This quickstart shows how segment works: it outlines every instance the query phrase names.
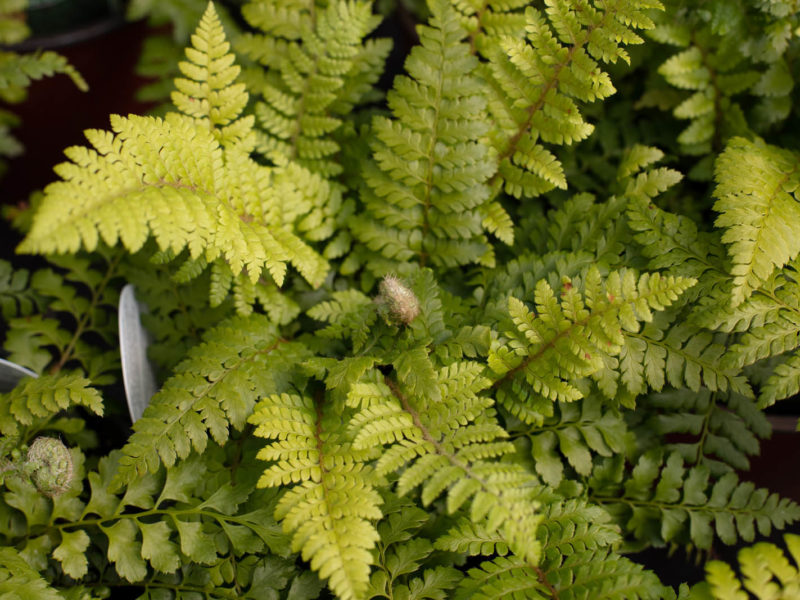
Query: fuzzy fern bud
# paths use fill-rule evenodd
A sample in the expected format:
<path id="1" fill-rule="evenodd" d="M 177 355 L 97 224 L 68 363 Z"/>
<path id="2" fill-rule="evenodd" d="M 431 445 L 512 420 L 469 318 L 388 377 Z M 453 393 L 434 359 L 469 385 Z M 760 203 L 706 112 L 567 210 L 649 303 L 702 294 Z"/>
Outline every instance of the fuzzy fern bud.
<path id="1" fill-rule="evenodd" d="M 417 317 L 420 311 L 419 301 L 414 292 L 399 279 L 392 275 L 386 275 L 379 285 L 380 294 L 375 300 L 388 323 L 408 325 Z"/>
<path id="2" fill-rule="evenodd" d="M 60 496 L 68 490 L 72 482 L 73 476 L 73 464 L 70 450 L 58 439 L 47 437 L 38 437 L 31 445 L 28 451 L 26 460 L 23 467 L 24 472 L 28 474 L 32 482 L 41 493 L 50 497 Z"/>

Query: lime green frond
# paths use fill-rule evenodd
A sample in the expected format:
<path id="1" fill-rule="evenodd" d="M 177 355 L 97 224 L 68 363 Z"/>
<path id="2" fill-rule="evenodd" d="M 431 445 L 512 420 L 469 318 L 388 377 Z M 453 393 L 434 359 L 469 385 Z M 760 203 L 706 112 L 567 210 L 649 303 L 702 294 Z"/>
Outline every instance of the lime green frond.
<path id="1" fill-rule="evenodd" d="M 761 326 L 753 325 L 740 337 L 738 343 L 729 347 L 729 351 L 725 358 L 727 363 L 739 367 L 752 364 L 759 360 L 795 350 L 800 344 L 800 314 L 795 311 L 785 310 L 776 315 L 773 320 Z"/>
<path id="2" fill-rule="evenodd" d="M 74 252 L 83 247 L 92 251 L 101 240 L 112 246 L 119 242 L 129 251 L 137 252 L 151 236 L 162 250 L 168 250 L 178 257 L 185 248 L 193 259 L 226 260 L 234 274 L 244 271 L 253 284 L 266 274 L 281 285 L 289 262 L 313 285 L 319 285 L 328 269 L 327 263 L 300 238 L 300 218 L 327 201 L 329 188 L 322 180 L 293 164 L 263 167 L 250 158 L 247 138 L 253 121 L 246 117 L 235 120 L 247 97 L 240 84 L 229 85 L 236 72 L 213 10 L 209 8 L 189 54 L 193 62 L 183 65 L 195 81 L 184 80 L 176 99 L 191 116 L 169 113 L 164 119 L 143 117 L 112 117 L 113 133 L 90 129 L 86 134 L 93 148 L 72 147 L 66 152 L 71 161 L 55 168 L 62 179 L 49 186 L 30 232 L 19 248 L 23 252 L 47 253 Z"/>
<path id="3" fill-rule="evenodd" d="M 91 130 L 86 134 L 95 149 L 72 147 L 66 153 L 73 162 L 59 164 L 57 171 L 63 179 L 48 186 L 30 232 L 19 248 L 21 252 L 49 253 L 77 251 L 82 247 L 93 251 L 101 240 L 111 246 L 120 242 L 130 252 L 138 251 L 149 237 L 154 237 L 160 249 L 179 254 L 186 248 L 194 259 L 203 255 L 209 263 L 221 256 L 236 274 L 245 269 L 252 282 L 258 280 L 264 270 L 279 284 L 284 280 L 287 262 L 292 262 L 311 283 L 319 285 L 328 265 L 293 232 L 281 213 L 282 194 L 287 186 L 280 183 L 285 167 L 260 167 L 238 147 L 222 149 L 209 128 L 192 119 L 171 113 L 165 119 L 133 116 L 112 118 L 113 133 Z M 290 190 L 302 198 L 303 190 Z"/>
<path id="4" fill-rule="evenodd" d="M 481 141 L 489 126 L 481 116 L 485 105 L 481 82 L 474 74 L 479 62 L 470 52 L 456 14 L 444 0 L 433 0 L 431 26 L 419 26 L 421 45 L 413 48 L 405 64 L 409 76 L 399 76 L 387 99 L 393 118 L 375 117 L 371 125 L 375 136 L 372 146 L 374 162 L 365 168 L 364 177 L 368 188 L 363 191 L 364 212 L 352 220 L 352 228 L 357 238 L 370 249 L 393 261 L 417 260 L 423 267 L 426 263 L 447 267 L 479 262 L 489 264 L 493 259 L 483 228 L 483 206 L 489 198 L 488 179 L 495 170 L 488 147 Z"/>
<path id="5" fill-rule="evenodd" d="M 735 472 L 729 472 L 713 481 L 709 469 L 704 466 L 687 467 L 679 454 L 674 452 L 665 457 L 659 449 L 643 454 L 629 472 L 621 456 L 608 459 L 595 470 L 589 482 L 591 501 L 604 507 L 627 532 L 630 549 L 669 544 L 690 545 L 702 550 L 710 549 L 715 537 L 727 545 L 735 544 L 737 540 L 752 541 L 757 533 L 768 536 L 773 528 L 780 529 L 800 519 L 800 505 L 748 482 L 740 482 Z"/>
<path id="6" fill-rule="evenodd" d="M 725 229 L 722 240 L 727 244 L 732 263 L 731 272 L 733 276 L 732 303 L 737 306 L 746 299 L 770 277 L 775 269 L 783 266 L 800 253 L 800 237 L 792 226 L 800 217 L 800 202 L 795 195 L 798 179 L 798 156 L 792 152 L 768 145 L 760 141 L 750 141 L 743 138 L 733 138 L 717 160 L 715 170 L 716 187 L 714 194 L 717 200 L 713 208 L 720 214 L 716 221 L 717 226 Z"/>
<path id="7" fill-rule="evenodd" d="M 321 9 L 314 19 L 305 14 L 298 24 L 299 40 L 287 40 L 284 52 L 266 76 L 252 85 L 252 91 L 264 99 L 255 106 L 260 132 L 258 152 L 268 157 L 277 153 L 325 176 L 336 176 L 343 170 L 335 158 L 340 149 L 335 134 L 344 118 L 376 82 L 391 45 L 383 40 L 365 43 L 364 38 L 377 26 L 379 18 L 373 15 L 371 3 L 339 0 Z M 260 39 L 265 46 L 273 39 L 274 24 L 255 19 L 253 25 L 262 27 L 265 33 L 259 37 L 253 37 L 244 49 L 253 59 L 259 56 L 256 40 Z M 266 10 L 271 4 L 262 2 L 248 5 Z"/>
<path id="8" fill-rule="evenodd" d="M 246 3 L 242 8 L 242 15 L 247 22 L 261 33 L 245 33 L 236 39 L 236 50 L 265 66 L 275 68 L 286 57 L 290 43 L 300 39 L 304 29 L 311 20 L 311 11 L 315 10 L 315 0 L 290 0 L 278 2 L 274 0 L 256 0 Z"/>
<path id="9" fill-rule="evenodd" d="M 462 508 L 471 498 L 470 513 L 472 521 L 485 523 L 489 530 L 499 532 L 507 545 L 525 561 L 535 565 L 539 558 L 539 547 L 534 536 L 540 520 L 533 497 L 535 479 L 518 464 L 498 462 L 493 459 L 514 452 L 514 445 L 504 440 L 507 435 L 494 418 L 490 399 L 479 395 L 491 382 L 480 374 L 483 369 L 478 363 L 460 362 L 435 370 L 423 350 L 406 352 L 395 360 L 397 382 L 388 376 L 353 386 L 349 402 L 361 404 L 361 408 L 351 421 L 355 448 L 369 449 L 388 445 L 376 463 L 377 472 L 382 475 L 398 472 L 397 492 L 402 496 L 420 487 L 423 505 L 429 505 L 441 495 L 446 495 L 447 511 L 452 513 Z"/>
<path id="10" fill-rule="evenodd" d="M 19 437 L 23 431 L 37 424 L 41 427 L 44 422 L 61 411 L 76 406 L 81 406 L 98 415 L 103 415 L 103 403 L 99 392 L 90 386 L 92 382 L 76 374 L 57 374 L 25 379 L 11 391 L 0 395 L 0 434 L 9 437 Z"/>
<path id="11" fill-rule="evenodd" d="M 631 271 L 614 271 L 604 279 L 597 268 L 591 267 L 582 281 L 563 278 L 558 296 L 547 281 L 541 279 L 536 285 L 533 297 L 535 312 L 531 311 L 524 302 L 511 296 L 507 303 L 514 328 L 496 343 L 489 356 L 489 366 L 495 374 L 498 401 L 511 412 L 527 422 L 541 423 L 543 418 L 553 414 L 552 403 L 556 401 L 573 402 L 585 396 L 576 383 L 583 378 L 593 376 L 602 377 L 609 367 L 608 361 L 623 351 L 628 337 L 637 333 L 641 321 L 648 322 L 653 319 L 653 311 L 663 310 L 678 299 L 681 294 L 695 283 L 694 279 L 660 275 L 656 273 L 637 276 Z"/>
<path id="12" fill-rule="evenodd" d="M 275 510 L 275 518 L 283 524 L 284 531 L 292 536 L 292 550 L 299 553 L 322 578 L 327 579 L 331 590 L 342 600 L 355 600 L 363 598 L 369 584 L 370 566 L 373 561 L 371 550 L 379 539 L 374 522 L 382 516 L 380 508 L 381 498 L 375 489 L 378 479 L 367 462 L 376 456 L 375 448 L 357 448 L 341 426 L 341 417 L 325 405 L 306 396 L 282 394 L 267 397 L 259 403 L 249 421 L 256 426 L 255 435 L 271 440 L 258 454 L 259 459 L 270 462 L 259 482 L 259 487 L 293 486 L 284 492 Z"/>
<path id="13" fill-rule="evenodd" d="M 548 0 L 543 10 L 528 6 L 525 12 L 525 35 L 502 35 L 481 46 L 483 57 L 489 61 L 484 75 L 489 85 L 489 109 L 496 124 L 491 134 L 499 166 L 490 183 L 503 186 L 506 193 L 518 198 L 535 197 L 555 188 L 565 189 L 567 184 L 562 164 L 547 146 L 570 145 L 589 136 L 594 129 L 581 115 L 579 104 L 606 98 L 616 92 L 609 76 L 600 66 L 599 62 L 614 63 L 620 59 L 630 61 L 624 45 L 643 43 L 634 30 L 651 28 L 653 24 L 646 9 L 661 8 L 660 2 L 621 0 L 595 5 L 580 1 Z"/>
<path id="14" fill-rule="evenodd" d="M 253 116 L 238 118 L 248 101 L 248 96 L 243 83 L 235 83 L 241 67 L 234 64 L 235 57 L 230 51 L 224 29 L 210 1 L 191 39 L 192 46 L 186 48 L 187 61 L 178 63 L 180 70 L 185 77 L 175 79 L 176 90 L 171 97 L 176 108 L 182 113 L 207 123 L 223 147 L 235 142 L 243 142 L 251 134 Z M 249 147 L 253 144 L 252 136 L 245 144 Z"/>
<path id="15" fill-rule="evenodd" d="M 190 349 L 185 360 L 176 367 L 174 374 L 151 400 L 142 417 L 134 425 L 134 431 L 124 448 L 115 485 L 128 483 L 148 472 L 153 473 L 163 464 L 170 468 L 180 459 L 184 459 L 194 450 L 202 454 L 211 438 L 220 445 L 228 440 L 230 428 L 242 430 L 259 397 L 266 390 L 278 390 L 286 374 L 302 352 L 297 346 L 280 338 L 276 329 L 262 314 L 230 319 L 207 332 L 202 343 Z"/>
<path id="16" fill-rule="evenodd" d="M 791 598 L 800 597 L 800 535 L 786 534 L 783 538 L 788 553 L 771 543 L 763 542 L 741 549 L 738 554 L 738 564 L 740 573 L 736 573 L 728 564 L 718 560 L 707 562 L 705 581 L 695 585 L 691 589 L 688 600 L 749 600 L 753 598 L 764 600 L 775 598 Z"/>

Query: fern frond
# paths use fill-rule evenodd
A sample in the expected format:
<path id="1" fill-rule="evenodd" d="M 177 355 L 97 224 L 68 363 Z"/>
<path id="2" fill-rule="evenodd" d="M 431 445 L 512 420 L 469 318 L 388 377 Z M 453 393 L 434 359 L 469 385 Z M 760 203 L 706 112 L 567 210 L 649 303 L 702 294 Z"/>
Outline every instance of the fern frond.
<path id="1" fill-rule="evenodd" d="M 110 483 L 116 479 L 120 455 L 118 451 L 100 459 L 97 469 L 87 474 L 89 495 L 83 500 L 83 456 L 73 451 L 77 482 L 67 493 L 49 502 L 37 501 L 34 486 L 18 478 L 10 480 L 0 503 L 5 514 L 21 513 L 29 523 L 46 529 L 41 536 L 25 540 L 25 532 L 9 533 L 21 547 L 26 558 L 34 565 L 58 565 L 64 574 L 76 580 L 102 572 L 104 580 L 114 585 L 143 585 L 165 573 L 172 580 L 191 584 L 191 578 L 181 566 L 190 562 L 211 569 L 228 555 L 288 554 L 288 544 L 271 515 L 275 505 L 276 495 L 255 491 L 255 478 L 241 473 L 237 484 L 231 484 L 231 465 L 220 448 L 210 448 L 206 456 L 194 456 L 168 470 L 139 477 L 117 493 L 110 493 Z M 247 459 L 254 459 L 253 452 L 245 447 Z M 65 523 L 66 527 L 52 526 L 57 521 Z"/>
<path id="2" fill-rule="evenodd" d="M 395 360 L 398 382 L 386 377 L 373 388 L 368 404 L 354 420 L 356 448 L 374 448 L 378 444 L 390 444 L 377 461 L 376 471 L 383 475 L 403 469 L 397 484 L 398 494 L 403 495 L 420 486 L 423 505 L 428 505 L 442 494 L 447 494 L 447 512 L 455 512 L 471 499 L 471 517 L 474 522 L 486 522 L 491 530 L 499 530 L 509 546 L 525 560 L 536 563 L 540 549 L 534 541 L 536 528 L 540 519 L 532 496 L 534 480 L 519 465 L 499 463 L 490 459 L 513 452 L 513 445 L 503 440 L 507 435 L 497 424 L 489 408 L 492 400 L 477 395 L 490 384 L 480 373 L 482 369 L 477 363 L 457 362 L 435 371 L 424 353 L 416 356 Z"/>
<path id="3" fill-rule="evenodd" d="M 691 435 L 692 439 L 664 444 L 668 452 L 677 451 L 688 465 L 706 465 L 713 476 L 718 477 L 731 470 L 747 471 L 750 466 L 748 457 L 759 454 L 759 439 L 768 438 L 772 430 L 766 417 L 758 407 L 753 399 L 737 394 L 714 393 L 702 388 L 696 392 L 685 389 L 665 391 L 648 395 L 641 404 L 641 409 L 651 411 L 652 415 L 646 422 L 653 432 L 666 436 L 676 434 Z"/>
<path id="4" fill-rule="evenodd" d="M 560 598 L 660 598 L 663 590 L 656 576 L 635 563 L 611 551 L 611 545 L 619 540 L 619 532 L 609 521 L 609 516 L 602 509 L 579 500 L 550 499 L 543 508 L 544 516 L 538 535 L 543 545 L 543 559 L 538 567 L 533 567 L 515 556 L 500 556 L 471 569 L 455 595 L 457 599 L 477 598 L 485 600 L 522 595 L 526 598 L 549 600 Z M 465 529 L 463 525 L 457 529 L 453 529 L 436 544 L 451 551 L 463 547 L 471 537 L 486 538 L 486 532 Z M 469 554 L 492 555 L 492 547 L 489 543 L 471 547 Z M 460 538 L 466 532 L 467 539 Z"/>
<path id="5" fill-rule="evenodd" d="M 309 310 L 308 314 L 311 318 L 329 323 L 326 327 L 317 333 L 325 338 L 341 339 L 348 337 L 353 341 L 353 351 L 358 352 L 367 341 L 369 329 L 375 322 L 378 314 L 375 303 L 364 294 L 356 290 L 351 289 L 346 291 L 334 292 L 331 300 L 319 303 Z"/>
<path id="6" fill-rule="evenodd" d="M 800 536 L 787 533 L 783 538 L 789 555 L 774 544 L 763 542 L 741 549 L 738 554 L 739 569 L 742 575 L 736 574 L 729 565 L 720 561 L 710 561 L 706 566 L 706 580 L 692 587 L 688 600 L 749 600 L 752 594 L 759 600 L 766 600 L 770 598 L 792 598 L 800 595 L 800 574 L 796 565 L 800 565 Z"/>
<path id="7" fill-rule="evenodd" d="M 374 84 L 380 72 L 379 67 L 391 46 L 384 41 L 364 45 L 363 40 L 376 26 L 379 19 L 372 14 L 370 3 L 339 1 L 330 4 L 313 19 L 305 15 L 297 22 L 300 40 L 288 42 L 275 70 L 252 90 L 264 98 L 255 108 L 263 132 L 257 149 L 260 153 L 269 156 L 276 152 L 316 172 L 329 177 L 339 174 L 342 170 L 335 157 L 340 148 L 333 135 L 341 125 L 342 119 Z M 249 15 L 254 16 L 255 7 L 278 9 L 268 2 L 250 4 Z M 268 32 L 275 31 L 275 24 L 263 22 L 260 13 L 256 23 Z M 265 45 L 271 36 L 266 32 L 260 39 Z"/>
<path id="8" fill-rule="evenodd" d="M 364 176 L 368 187 L 362 195 L 366 212 L 351 222 L 356 237 L 370 249 L 394 261 L 418 260 L 423 267 L 426 263 L 448 267 L 471 263 L 491 261 L 490 248 L 484 234 L 482 208 L 490 196 L 486 181 L 495 170 L 487 148 L 482 142 L 487 126 L 481 115 L 485 104 L 480 81 L 474 74 L 478 61 L 470 53 L 456 14 L 443 0 L 431 0 L 431 26 L 419 26 L 421 45 L 413 48 L 406 62 L 407 76 L 399 76 L 387 99 L 393 118 L 375 117 L 371 125 L 375 135 L 372 147 L 375 164 L 366 166 Z"/>
<path id="9" fill-rule="evenodd" d="M 597 268 L 590 268 L 582 282 L 563 279 L 559 298 L 545 279 L 537 282 L 534 297 L 536 313 L 532 312 L 523 302 L 513 297 L 509 298 L 509 312 L 516 330 L 506 333 L 507 340 L 497 344 L 490 353 L 489 364 L 497 379 L 498 401 L 514 414 L 527 421 L 540 423 L 544 417 L 552 415 L 552 402 L 557 400 L 569 402 L 585 396 L 575 383 L 582 378 L 602 374 L 606 369 L 606 360 L 624 350 L 626 337 L 639 330 L 639 321 L 650 321 L 653 317 L 651 310 L 662 310 L 678 299 L 679 295 L 695 283 L 692 279 L 644 273 L 638 279 L 632 271 L 612 272 L 604 281 Z"/>
<path id="10" fill-rule="evenodd" d="M 116 316 L 118 293 L 112 282 L 120 275 L 119 263 L 121 256 L 102 251 L 91 257 L 59 256 L 48 259 L 58 270 L 47 268 L 36 271 L 30 279 L 30 291 L 36 298 L 41 308 L 39 313 L 10 319 L 4 347 L 9 353 L 9 359 L 42 374 L 48 365 L 53 372 L 66 368 L 81 367 L 94 385 L 107 385 L 115 380 L 119 362 Z"/>
<path id="11" fill-rule="evenodd" d="M 714 342 L 712 334 L 685 323 L 679 323 L 668 329 L 664 319 L 657 319 L 653 323 L 646 325 L 640 333 L 626 332 L 624 346 L 620 354 L 620 378 L 626 389 L 634 396 L 645 392 L 648 385 L 656 391 L 661 391 L 667 382 L 675 388 L 685 387 L 697 392 L 703 386 L 713 391 L 731 391 L 749 397 L 753 397 L 753 391 L 746 377 L 736 368 L 725 363 L 726 348 L 721 344 Z"/>
<path id="12" fill-rule="evenodd" d="M 731 302 L 736 306 L 745 300 L 770 277 L 775 269 L 783 266 L 800 253 L 800 239 L 792 226 L 800 217 L 800 203 L 794 194 L 798 177 L 798 157 L 793 153 L 758 141 L 752 142 L 743 138 L 733 138 L 716 162 L 715 177 L 717 184 L 714 193 L 717 200 L 713 208 L 720 213 L 715 225 L 726 229 L 722 239 L 727 244 L 732 263 L 731 273 L 734 278 Z M 741 164 L 747 164 L 749 168 L 743 169 Z"/>
<path id="13" fill-rule="evenodd" d="M 234 83 L 241 69 L 234 63 L 235 58 L 226 39 L 225 31 L 213 6 L 210 2 L 191 38 L 192 45 L 185 50 L 188 61 L 180 62 L 178 66 L 184 77 L 175 78 L 176 91 L 171 94 L 172 102 L 181 113 L 209 123 L 214 134 L 223 146 L 236 142 L 242 142 L 250 133 L 253 123 L 253 116 L 239 117 L 248 101 L 244 83 Z"/>
<path id="14" fill-rule="evenodd" d="M 0 314 L 6 322 L 16 316 L 29 316 L 40 302 L 35 293 L 29 288 L 30 272 L 25 269 L 14 269 L 10 263 L 4 260 L 0 260 Z"/>
<path id="15" fill-rule="evenodd" d="M 724 544 L 734 544 L 740 538 L 746 541 L 753 541 L 757 529 L 761 535 L 769 535 L 773 527 L 780 529 L 800 518 L 800 506 L 763 488 L 758 489 L 751 482 L 740 482 L 735 472 L 728 472 L 714 482 L 710 482 L 710 472 L 704 465 L 686 468 L 680 455 L 674 452 L 665 458 L 659 449 L 641 455 L 631 472 L 625 472 L 621 455 L 609 460 L 594 472 L 589 484 L 592 491 L 588 498 L 607 509 L 632 537 L 633 548 L 649 545 L 662 546 L 667 543 L 690 544 L 700 549 L 709 549 L 716 535 Z"/>
<path id="16" fill-rule="evenodd" d="M 268 397 L 260 401 L 249 421 L 256 426 L 255 435 L 273 440 L 259 452 L 258 458 L 270 462 L 259 481 L 260 488 L 296 484 L 283 494 L 275 510 L 275 519 L 282 521 L 284 531 L 292 536 L 292 550 L 299 553 L 322 578 L 327 579 L 331 589 L 338 597 L 347 600 L 362 598 L 368 586 L 370 567 L 373 561 L 370 551 L 379 539 L 373 522 L 383 516 L 379 507 L 382 501 L 374 487 L 378 480 L 366 462 L 375 456 L 374 448 L 360 449 L 355 447 L 339 426 L 341 417 L 307 396 L 283 394 Z"/>
<path id="17" fill-rule="evenodd" d="M 700 298 L 711 292 L 729 279 L 724 264 L 724 250 L 717 235 L 705 232 L 698 232 L 697 227 L 691 219 L 665 211 L 655 205 L 647 195 L 631 194 L 633 190 L 629 189 L 626 195 L 629 199 L 627 210 L 628 224 L 635 233 L 634 238 L 641 247 L 642 253 L 649 259 L 648 268 L 655 270 L 665 269 L 668 274 L 695 278 L 699 282 L 686 296 L 691 299 Z"/>
<path id="18" fill-rule="evenodd" d="M 63 596 L 48 584 L 34 568 L 14 548 L 5 546 L 0 549 L 0 589 L 0 595 L 5 598 L 17 600 L 63 600 Z"/>
<path id="19" fill-rule="evenodd" d="M 0 98 L 7 102 L 18 101 L 20 93 L 34 81 L 57 74 L 67 74 L 81 91 L 88 91 L 88 85 L 78 71 L 68 62 L 66 58 L 52 51 L 41 52 L 21 55 L 13 52 L 0 52 Z"/>
<path id="20" fill-rule="evenodd" d="M 592 194 L 580 193 L 571 197 L 557 208 L 548 212 L 545 218 L 539 215 L 532 215 L 521 220 L 520 225 L 521 232 L 519 237 L 527 240 L 530 245 L 542 254 L 553 252 L 568 252 L 574 254 L 588 253 L 596 256 L 596 262 L 614 267 L 621 263 L 620 257 L 624 247 L 623 241 L 629 233 L 623 215 L 626 205 L 625 198 L 613 197 L 604 202 L 599 202 Z"/>
<path id="21" fill-rule="evenodd" d="M 726 363 L 739 367 L 752 364 L 757 361 L 768 357 L 775 356 L 794 350 L 800 345 L 800 314 L 795 311 L 785 310 L 776 315 L 770 315 L 774 320 L 760 326 L 752 324 L 745 334 L 740 337 L 737 343 L 731 346 L 726 358 Z"/>
<path id="22" fill-rule="evenodd" d="M 739 135 L 750 136 L 752 131 L 765 131 L 786 119 L 791 112 L 793 83 L 787 64 L 792 53 L 791 45 L 780 31 L 788 31 L 795 19 L 795 8 L 784 4 L 768 5 L 745 3 L 712 9 L 705 14 L 681 10 L 676 2 L 666 2 L 668 12 L 655 15 L 656 27 L 648 33 L 655 40 L 678 48 L 657 70 L 672 88 L 653 87 L 645 94 L 650 102 L 672 111 L 675 117 L 688 122 L 688 126 L 677 137 L 684 154 L 705 156 L 696 163 L 689 176 L 695 179 L 711 179 L 713 153 L 718 153 L 730 137 Z M 740 100 L 746 94 L 749 98 Z"/>
<path id="23" fill-rule="evenodd" d="M 0 433 L 5 436 L 16 438 L 27 428 L 45 421 L 61 411 L 74 406 L 81 406 L 98 415 L 103 415 L 103 403 L 99 392 L 90 386 L 91 382 L 77 374 L 57 374 L 25 379 L 11 391 L 0 395 Z"/>
<path id="24" fill-rule="evenodd" d="M 163 119 L 140 117 L 112 117 L 113 133 L 89 130 L 87 136 L 94 149 L 73 147 L 66 152 L 73 162 L 56 167 L 63 180 L 49 185 L 28 237 L 21 243 L 20 252 L 75 252 L 82 246 L 91 250 L 98 245 L 100 239 L 113 246 L 118 242 L 134 253 L 152 236 L 161 250 L 170 250 L 176 257 L 186 248 L 192 258 L 203 257 L 209 263 L 219 258 L 226 260 L 235 274 L 244 270 L 253 283 L 266 271 L 279 285 L 284 279 L 287 261 L 293 263 L 309 282 L 318 286 L 327 270 L 327 263 L 292 231 L 298 208 L 308 210 L 319 201 L 317 185 L 309 185 L 311 174 L 299 175 L 291 165 L 261 167 L 248 156 L 251 118 L 236 118 L 246 96 L 240 85 L 224 86 L 236 73 L 220 26 L 209 6 L 202 31 L 194 40 L 199 46 L 188 50 L 193 62 L 183 64 L 195 81 L 185 80 L 177 97 L 193 117 L 171 113 Z M 210 76 L 224 83 L 203 83 Z M 288 198 L 297 198 L 299 203 L 285 204 Z M 229 100 L 233 108 L 220 106 Z M 199 67 L 204 60 L 209 66 Z"/>
<path id="25" fill-rule="evenodd" d="M 564 461 L 580 475 L 587 476 L 592 472 L 592 455 L 609 457 L 615 454 L 624 453 L 629 435 L 627 426 L 621 415 L 615 410 L 604 407 L 601 399 L 593 395 L 574 403 L 559 403 L 556 415 L 546 419 L 541 426 L 516 426 L 512 423 L 506 427 L 512 435 L 522 434 L 530 440 L 531 452 L 537 472 L 546 484 L 557 487 L 564 478 Z"/>
<path id="26" fill-rule="evenodd" d="M 765 407 L 770 406 L 777 401 L 789 398 L 800 392 L 800 353 L 794 351 L 781 360 L 775 367 L 773 371 L 760 391 L 759 398 L 759 407 Z"/>
<path id="27" fill-rule="evenodd" d="M 522 0 L 451 0 L 452 5 L 460 14 L 462 27 L 468 32 L 470 47 L 473 53 L 485 55 L 492 43 L 496 43 L 496 39 L 503 36 L 519 37 L 525 35 L 525 18 L 523 10 L 527 4 Z"/>
<path id="28" fill-rule="evenodd" d="M 450 566 L 438 566 L 427 569 L 423 567 L 434 554 L 434 545 L 419 530 L 429 524 L 430 515 L 409 501 L 399 500 L 390 494 L 383 508 L 385 515 L 377 527 L 380 537 L 376 550 L 376 568 L 372 574 L 367 597 L 414 598 L 437 600 L 449 597 L 452 590 L 464 576 L 460 571 Z"/>
<path id="29" fill-rule="evenodd" d="M 585 121 L 578 108 L 579 104 L 609 97 L 615 90 L 608 75 L 601 69 L 599 62 L 613 63 L 620 59 L 629 61 L 624 45 L 643 43 L 634 30 L 654 27 L 644 9 L 661 8 L 660 2 L 635 2 L 620 0 L 599 6 L 561 0 L 549 0 L 543 11 L 529 6 L 525 12 L 527 37 L 504 35 L 484 45 L 483 55 L 489 62 L 484 75 L 489 83 L 490 98 L 489 109 L 497 125 L 491 134 L 498 157 L 498 170 L 491 183 L 503 186 L 506 192 L 518 198 L 538 196 L 556 187 L 565 189 L 566 181 L 561 163 L 545 145 L 569 145 L 586 138 L 594 127 Z"/>
<path id="30" fill-rule="evenodd" d="M 297 346 L 280 338 L 274 325 L 262 314 L 230 319 L 207 332 L 202 343 L 190 349 L 185 360 L 176 367 L 174 374 L 151 400 L 142 417 L 134 425 L 134 430 L 123 450 L 115 486 L 128 483 L 148 472 L 153 473 L 163 464 L 170 468 L 179 459 L 185 459 L 192 450 L 202 453 L 206 448 L 210 437 L 220 445 L 227 441 L 230 427 L 241 431 L 252 412 L 258 397 L 266 391 L 279 389 L 289 367 L 302 353 Z"/>

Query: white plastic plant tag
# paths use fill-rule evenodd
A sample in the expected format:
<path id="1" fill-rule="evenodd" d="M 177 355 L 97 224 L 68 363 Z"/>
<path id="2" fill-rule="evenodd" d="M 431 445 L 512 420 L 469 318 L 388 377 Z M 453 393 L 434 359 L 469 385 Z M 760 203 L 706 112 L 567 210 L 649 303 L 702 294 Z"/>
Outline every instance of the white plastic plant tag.
<path id="1" fill-rule="evenodd" d="M 23 377 L 37 377 L 36 373 L 15 363 L 0 358 L 0 393 L 10 392 L 18 383 Z"/>
<path id="2" fill-rule="evenodd" d="M 141 417 L 151 398 L 157 390 L 156 382 L 153 368 L 147 358 L 147 348 L 151 337 L 141 324 L 140 315 L 143 307 L 136 301 L 134 286 L 128 283 L 122 290 L 120 297 L 118 313 L 118 322 L 121 360 L 123 379 L 127 402 L 131 418 L 134 423 Z"/>

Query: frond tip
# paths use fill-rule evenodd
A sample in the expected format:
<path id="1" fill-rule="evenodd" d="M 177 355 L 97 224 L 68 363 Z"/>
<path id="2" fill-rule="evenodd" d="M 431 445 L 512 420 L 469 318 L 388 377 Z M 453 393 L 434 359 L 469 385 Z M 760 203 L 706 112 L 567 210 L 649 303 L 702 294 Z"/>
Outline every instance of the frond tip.
<path id="1" fill-rule="evenodd" d="M 760 140 L 752 142 L 743 138 L 733 138 L 716 162 L 715 177 L 717 184 L 714 194 L 718 199 L 713 208 L 720 213 L 715 225 L 726 229 L 722 239 L 728 246 L 733 265 L 730 273 L 734 276 L 732 303 L 736 306 L 749 297 L 776 269 L 785 265 L 800 253 L 800 240 L 796 227 L 800 220 L 800 203 L 797 196 L 797 189 L 800 184 L 800 158 L 793 152 L 768 145 Z"/>
<path id="2" fill-rule="evenodd" d="M 255 435 L 272 440 L 257 456 L 270 463 L 259 481 L 259 487 L 275 487 L 296 484 L 284 493 L 275 511 L 275 518 L 282 522 L 284 531 L 292 534 L 292 550 L 299 553 L 322 578 L 328 579 L 331 590 L 342 600 L 356 600 L 363 597 L 369 583 L 370 566 L 373 561 L 371 550 L 379 539 L 374 522 L 382 516 L 379 506 L 383 501 L 374 487 L 375 475 L 366 462 L 375 455 L 373 450 L 357 450 L 342 432 L 340 416 L 306 396 L 283 394 L 269 396 L 260 402 L 249 421 L 256 426 Z"/>

